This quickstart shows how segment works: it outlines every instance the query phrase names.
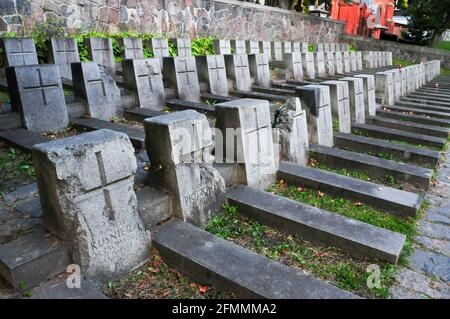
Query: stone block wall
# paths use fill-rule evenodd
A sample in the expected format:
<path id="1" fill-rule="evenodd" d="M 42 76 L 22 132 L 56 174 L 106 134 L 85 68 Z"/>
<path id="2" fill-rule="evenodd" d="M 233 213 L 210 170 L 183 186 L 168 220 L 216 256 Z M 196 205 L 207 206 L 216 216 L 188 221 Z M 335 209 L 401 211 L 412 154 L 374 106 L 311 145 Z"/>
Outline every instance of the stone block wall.
<path id="1" fill-rule="evenodd" d="M 218 35 L 229 38 L 236 38 L 262 40 L 282 39 L 287 40 L 300 40 L 306 42 L 336 42 L 345 27 L 342 22 L 297 13 L 287 10 L 232 0 L 0 0 L 0 31 L 13 31 L 30 30 L 38 24 L 45 22 L 60 21 L 68 34 L 72 34 L 87 30 L 107 32 L 136 31 L 144 33 L 167 34 L 174 36 L 188 36 L 192 38 L 210 35 Z"/>

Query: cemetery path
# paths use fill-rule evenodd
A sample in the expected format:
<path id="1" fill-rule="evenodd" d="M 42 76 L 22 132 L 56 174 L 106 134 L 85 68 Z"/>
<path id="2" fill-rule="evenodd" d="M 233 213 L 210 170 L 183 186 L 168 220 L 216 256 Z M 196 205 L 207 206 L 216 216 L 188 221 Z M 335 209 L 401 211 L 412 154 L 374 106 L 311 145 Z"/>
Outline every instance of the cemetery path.
<path id="1" fill-rule="evenodd" d="M 431 298 L 442 298 L 446 299 L 450 298 L 450 151 L 446 151 L 445 157 L 441 162 L 437 172 L 436 181 L 434 185 L 429 190 L 425 198 L 430 204 L 424 215 L 418 223 L 417 234 L 414 239 L 414 248 L 412 253 L 408 258 L 408 266 L 400 269 L 396 277 L 396 284 L 390 288 L 390 297 L 394 299 L 412 298 L 416 299 Z"/>

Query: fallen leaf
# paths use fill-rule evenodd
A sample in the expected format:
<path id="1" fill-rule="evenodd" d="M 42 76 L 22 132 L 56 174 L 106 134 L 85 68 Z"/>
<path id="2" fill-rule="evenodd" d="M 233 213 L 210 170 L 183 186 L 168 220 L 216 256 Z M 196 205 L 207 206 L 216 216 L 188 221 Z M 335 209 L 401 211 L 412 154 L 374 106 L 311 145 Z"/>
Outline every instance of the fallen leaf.
<path id="1" fill-rule="evenodd" d="M 197 284 L 193 282 L 194 283 L 190 283 L 189 287 L 192 288 L 193 288 L 197 287 Z"/>
<path id="2" fill-rule="evenodd" d="M 200 286 L 199 284 L 199 292 L 202 293 L 206 293 L 208 291 L 209 287 L 207 286 Z"/>
<path id="3" fill-rule="evenodd" d="M 354 202 L 353 205 L 358 207 L 362 206 L 362 203 L 358 201 L 356 202 Z"/>
<path id="4" fill-rule="evenodd" d="M 297 188 L 297 192 L 301 192 L 305 190 L 303 189 L 305 188 L 299 187 Z"/>
<path id="5" fill-rule="evenodd" d="M 324 197 L 325 193 L 320 191 L 318 191 L 318 196 L 322 198 Z"/>
<path id="6" fill-rule="evenodd" d="M 285 184 L 283 179 L 282 178 L 279 182 L 280 187 L 283 188 L 285 187 Z"/>

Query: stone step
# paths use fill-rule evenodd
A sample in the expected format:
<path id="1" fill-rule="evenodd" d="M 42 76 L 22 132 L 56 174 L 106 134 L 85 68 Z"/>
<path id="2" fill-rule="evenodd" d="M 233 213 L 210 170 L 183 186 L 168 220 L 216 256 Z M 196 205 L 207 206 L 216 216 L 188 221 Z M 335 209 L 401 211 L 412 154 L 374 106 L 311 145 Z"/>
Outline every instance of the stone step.
<path id="1" fill-rule="evenodd" d="M 437 101 L 444 102 L 448 101 L 448 97 L 442 96 L 442 97 L 440 96 L 424 94 L 416 93 L 412 93 L 407 97 L 412 97 L 418 100 L 422 100 Z"/>
<path id="2" fill-rule="evenodd" d="M 128 110 L 124 110 L 124 118 L 130 121 L 142 122 L 147 118 L 149 118 L 168 114 L 165 112 L 153 110 L 146 108 L 133 108 Z"/>
<path id="3" fill-rule="evenodd" d="M 52 299 L 63 299 L 67 300 L 74 299 L 109 299 L 104 294 L 101 287 L 99 287 L 95 284 L 88 280 L 82 278 L 80 284 L 80 288 L 68 288 L 66 280 L 68 279 L 63 276 L 60 278 L 55 278 L 49 281 L 44 283 L 37 287 L 32 290 L 30 299 L 38 299 L 36 300 L 45 299 L 43 300 Z"/>
<path id="4" fill-rule="evenodd" d="M 377 111 L 377 114 L 385 117 L 399 119 L 407 121 L 425 124 L 438 126 L 445 127 L 450 127 L 450 119 L 444 119 L 428 117 L 423 115 L 417 115 L 406 113 L 397 112 L 390 110 L 382 110 L 380 107 Z"/>
<path id="5" fill-rule="evenodd" d="M 214 105 L 212 105 L 196 102 L 187 101 L 183 100 L 172 99 L 166 101 L 166 106 L 173 110 L 182 110 L 191 109 L 201 113 L 214 115 L 215 113 L 215 109 Z"/>
<path id="6" fill-rule="evenodd" d="M 190 277 L 193 281 L 203 284 L 208 284 L 223 290 L 231 291 L 238 298 L 303 299 L 332 298 L 359 298 L 354 295 L 301 272 L 270 260 L 240 246 L 217 237 L 192 225 L 176 220 L 172 220 L 162 225 L 152 237 L 153 244 L 168 265 Z"/>
<path id="7" fill-rule="evenodd" d="M 433 126 L 429 125 L 392 119 L 387 118 L 378 116 L 366 116 L 366 122 L 372 125 L 398 129 L 404 131 L 433 136 L 437 137 L 448 138 L 450 134 L 450 129 L 437 126 Z"/>
<path id="8" fill-rule="evenodd" d="M 78 118 L 71 121 L 76 126 L 87 130 L 88 131 L 93 131 L 103 129 L 107 129 L 127 134 L 131 142 L 136 149 L 145 149 L 145 133 L 143 129 L 134 128 L 123 125 L 93 118 Z"/>
<path id="9" fill-rule="evenodd" d="M 51 140 L 37 133 L 22 128 L 1 132 L 0 133 L 0 139 L 4 141 L 8 144 L 12 146 L 20 149 L 26 152 L 31 152 L 34 145 L 50 141 Z"/>
<path id="10" fill-rule="evenodd" d="M 204 100 L 217 101 L 214 103 L 227 102 L 233 100 L 238 99 L 237 97 L 229 96 L 225 96 L 212 94 L 210 93 L 202 92 L 200 96 L 202 100 Z"/>
<path id="11" fill-rule="evenodd" d="M 384 260 L 395 264 L 403 248 L 405 236 L 400 234 L 321 209 L 280 196 L 245 186 L 232 188 L 227 191 L 229 205 L 236 206 L 239 213 L 262 223 L 296 235 L 306 240 L 339 248 L 359 257 L 371 258 Z"/>
<path id="12" fill-rule="evenodd" d="M 47 234 L 46 235 L 42 229 L 35 232 L 24 236 L 0 246 L 0 275 L 16 289 L 31 289 L 52 276 L 65 272 L 68 265 L 70 264 L 68 250 L 63 244 L 54 238 Z"/>
<path id="13" fill-rule="evenodd" d="M 309 151 L 314 153 L 314 157 L 320 162 L 324 162 L 327 166 L 334 168 L 343 168 L 364 173 L 374 180 L 383 181 L 386 176 L 392 176 L 400 183 L 412 186 L 416 188 L 425 190 L 428 188 L 432 175 L 432 170 L 426 168 L 384 159 L 364 154 L 312 144 Z"/>
<path id="14" fill-rule="evenodd" d="M 291 89 L 275 88 L 270 87 L 270 88 L 259 86 L 254 85 L 252 88 L 255 92 L 266 93 L 270 94 L 274 94 L 290 96 L 296 96 L 295 89 Z"/>
<path id="15" fill-rule="evenodd" d="M 438 106 L 430 104 L 426 104 L 419 101 L 399 101 L 395 103 L 397 104 L 396 105 L 400 106 L 418 108 L 420 109 L 434 111 L 446 113 L 450 113 L 450 107 L 442 106 Z"/>
<path id="16" fill-rule="evenodd" d="M 445 101 L 448 99 L 448 94 L 431 92 L 427 92 L 415 91 L 408 96 L 412 96 L 423 97 L 427 99 L 435 99 Z"/>
<path id="17" fill-rule="evenodd" d="M 20 114 L 16 112 L 8 112 L 10 113 L 6 113 L 0 114 L 0 132 L 2 131 L 6 131 L 15 129 L 19 129 L 22 125 Z"/>
<path id="18" fill-rule="evenodd" d="M 402 130 L 376 126 L 368 124 L 364 124 L 352 123 L 352 129 L 357 130 L 372 137 L 383 139 L 404 141 L 410 143 L 438 148 L 440 149 L 444 147 L 446 139 L 420 134 L 402 131 Z"/>
<path id="19" fill-rule="evenodd" d="M 358 135 L 339 132 L 334 132 L 334 143 L 337 148 L 348 148 L 356 152 L 377 154 L 381 153 L 385 154 L 389 154 L 402 159 L 406 162 L 418 165 L 425 165 L 436 166 L 440 158 L 440 152 L 432 150 L 406 145 L 391 143 L 385 140 L 372 138 Z"/>
<path id="20" fill-rule="evenodd" d="M 232 95 L 242 98 L 262 99 L 272 101 L 279 101 L 284 102 L 292 98 L 292 96 L 280 95 L 272 94 L 268 93 L 254 92 L 249 92 L 237 90 L 231 90 L 228 92 Z"/>
<path id="21" fill-rule="evenodd" d="M 309 167 L 302 166 L 292 163 L 280 163 L 277 175 L 277 179 L 283 179 L 287 184 L 303 186 L 309 188 L 317 189 L 330 194 L 353 200 L 358 200 L 372 206 L 383 210 L 393 215 L 404 217 L 411 217 L 415 216 L 420 208 L 422 197 L 417 194 L 361 180 L 318 169 Z"/>
<path id="22" fill-rule="evenodd" d="M 417 103 L 418 104 L 423 105 L 423 104 L 427 105 L 431 105 L 444 107 L 448 107 L 448 103 L 441 102 L 437 101 L 433 101 L 421 100 L 420 102 L 416 99 L 409 97 L 401 97 L 400 101 Z"/>
<path id="23" fill-rule="evenodd" d="M 416 92 L 431 93 L 435 93 L 439 94 L 450 95 L 450 89 L 442 88 L 438 88 L 422 87 L 421 89 Z"/>

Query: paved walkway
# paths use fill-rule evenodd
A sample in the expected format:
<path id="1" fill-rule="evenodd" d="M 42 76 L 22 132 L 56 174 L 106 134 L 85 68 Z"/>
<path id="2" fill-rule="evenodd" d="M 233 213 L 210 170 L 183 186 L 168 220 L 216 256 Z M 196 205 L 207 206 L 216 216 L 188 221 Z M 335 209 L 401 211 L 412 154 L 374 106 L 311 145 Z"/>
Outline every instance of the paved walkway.
<path id="1" fill-rule="evenodd" d="M 450 150 L 445 153 L 445 160 L 441 161 L 436 182 L 425 197 L 430 205 L 422 219 L 418 223 L 418 234 L 414 239 L 414 252 L 408 257 L 409 264 L 406 268 L 402 268 L 397 276 L 397 282 L 391 289 L 391 298 L 413 298 L 417 299 L 428 298 L 450 298 Z"/>

